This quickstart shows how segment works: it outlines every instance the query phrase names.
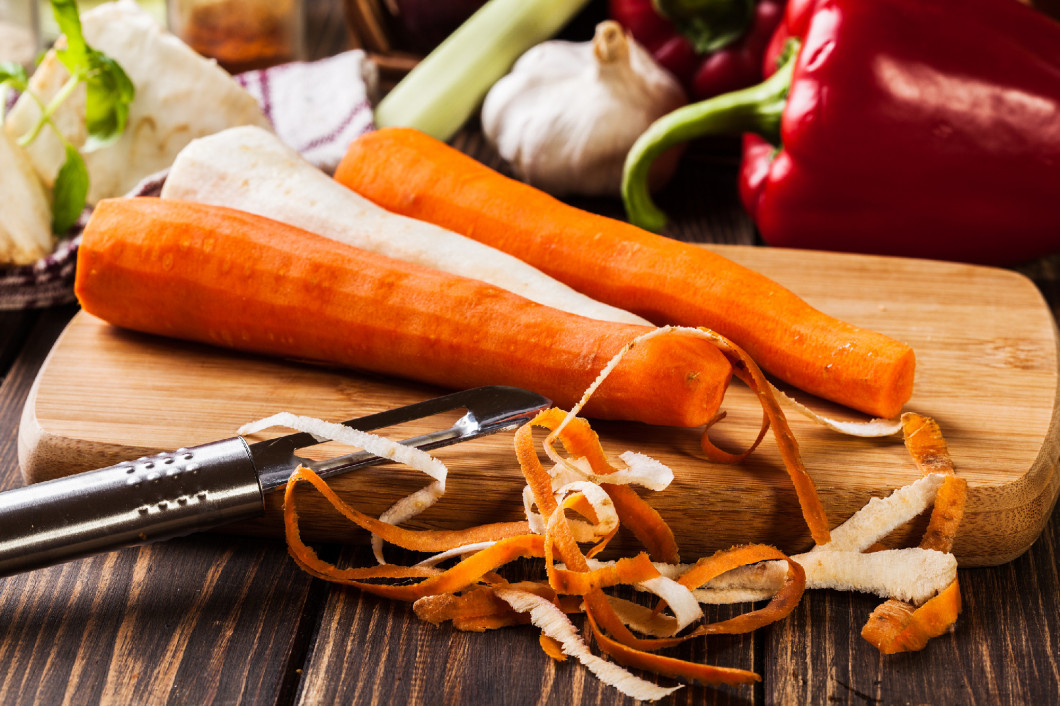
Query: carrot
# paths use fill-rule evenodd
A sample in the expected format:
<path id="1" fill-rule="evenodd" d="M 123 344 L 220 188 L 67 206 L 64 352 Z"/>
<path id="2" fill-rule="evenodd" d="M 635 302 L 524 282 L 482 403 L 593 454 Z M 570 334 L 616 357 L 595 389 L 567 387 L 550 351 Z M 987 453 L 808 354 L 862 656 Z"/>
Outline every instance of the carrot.
<path id="1" fill-rule="evenodd" d="M 219 205 L 255 213 L 367 250 L 474 279 L 486 281 L 546 305 L 585 316 L 626 323 L 647 324 L 646 320 L 586 297 L 513 256 L 437 226 L 389 212 L 334 181 L 328 174 L 313 166 L 271 132 L 254 126 L 241 126 L 192 141 L 178 156 L 170 168 L 161 193 L 163 197 Z"/>
<path id="2" fill-rule="evenodd" d="M 638 314 L 656 323 L 711 328 L 742 346 L 768 372 L 805 391 L 867 413 L 887 417 L 896 416 L 912 394 L 915 363 L 912 348 L 887 336 L 844 323 L 819 311 L 773 281 L 705 249 L 644 231 L 627 223 L 585 212 L 563 203 L 530 186 L 505 177 L 443 143 L 415 130 L 388 127 L 355 139 L 335 174 L 336 180 L 391 211 L 439 225 L 508 252 L 591 297 Z"/>
<path id="3" fill-rule="evenodd" d="M 79 250 L 75 290 L 84 310 L 121 327 L 259 353 L 327 362 L 459 389 L 485 384 L 507 384 L 535 390 L 562 406 L 573 406 L 612 356 L 651 327 L 593 320 L 540 305 L 492 285 L 370 253 L 260 216 L 221 207 L 162 199 L 115 199 L 100 202 L 90 219 Z M 594 396 L 587 414 L 663 425 L 699 426 L 715 416 L 731 376 L 731 365 L 711 343 L 679 334 L 664 334 L 635 347 Z"/>

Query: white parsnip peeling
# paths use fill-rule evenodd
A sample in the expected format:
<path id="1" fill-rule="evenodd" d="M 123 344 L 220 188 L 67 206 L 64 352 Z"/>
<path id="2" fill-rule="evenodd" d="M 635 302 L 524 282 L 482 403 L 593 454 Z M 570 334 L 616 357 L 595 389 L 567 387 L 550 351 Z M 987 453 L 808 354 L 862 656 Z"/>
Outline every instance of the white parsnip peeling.
<path id="1" fill-rule="evenodd" d="M 885 498 L 873 498 L 845 522 L 831 531 L 832 542 L 816 547 L 811 552 L 838 551 L 863 551 L 927 509 L 931 506 L 944 479 L 941 474 L 930 474 L 896 490 Z"/>
<path id="2" fill-rule="evenodd" d="M 823 589 L 851 590 L 875 594 L 885 598 L 894 598 L 918 605 L 945 589 L 956 577 L 957 561 L 951 554 L 917 548 L 905 548 L 866 553 L 854 552 L 812 552 L 791 557 L 803 566 L 806 572 L 808 588 Z"/>
<path id="3" fill-rule="evenodd" d="M 496 594 L 518 612 L 528 613 L 533 624 L 559 643 L 564 653 L 577 659 L 604 683 L 635 699 L 645 701 L 656 701 L 673 693 L 682 687 L 661 687 L 634 675 L 624 668 L 592 653 L 582 640 L 577 630 L 564 613 L 550 602 L 532 593 L 508 589 L 497 589 Z"/>

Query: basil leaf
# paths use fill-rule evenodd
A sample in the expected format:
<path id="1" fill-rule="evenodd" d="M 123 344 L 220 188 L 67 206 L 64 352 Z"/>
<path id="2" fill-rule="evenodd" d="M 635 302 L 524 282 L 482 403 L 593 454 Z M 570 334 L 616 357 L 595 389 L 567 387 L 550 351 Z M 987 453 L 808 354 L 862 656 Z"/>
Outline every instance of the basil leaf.
<path id="1" fill-rule="evenodd" d="M 52 229 L 55 234 L 60 235 L 66 233 L 78 220 L 85 206 L 89 182 L 89 177 L 85 163 L 75 147 L 66 144 L 66 160 L 57 174 L 53 189 L 52 214 Z"/>

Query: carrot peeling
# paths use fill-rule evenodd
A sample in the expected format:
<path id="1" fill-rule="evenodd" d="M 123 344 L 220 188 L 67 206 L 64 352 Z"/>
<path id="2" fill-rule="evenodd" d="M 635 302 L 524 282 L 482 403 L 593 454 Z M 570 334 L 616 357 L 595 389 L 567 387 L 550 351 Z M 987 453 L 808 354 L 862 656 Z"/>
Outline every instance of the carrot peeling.
<path id="1" fill-rule="evenodd" d="M 875 646 L 884 654 L 922 650 L 931 639 L 948 633 L 955 624 L 961 610 L 961 600 L 958 582 L 955 580 L 942 592 L 918 608 L 900 601 L 889 600 L 875 609 L 861 632 L 862 637 Z"/>

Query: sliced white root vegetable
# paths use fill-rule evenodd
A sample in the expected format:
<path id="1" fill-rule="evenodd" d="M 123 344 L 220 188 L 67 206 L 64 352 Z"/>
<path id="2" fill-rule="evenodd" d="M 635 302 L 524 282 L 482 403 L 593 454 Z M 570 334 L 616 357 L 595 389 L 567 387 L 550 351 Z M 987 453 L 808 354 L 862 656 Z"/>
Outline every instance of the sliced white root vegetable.
<path id="1" fill-rule="evenodd" d="M 389 212 L 335 181 L 267 131 L 249 126 L 234 128 L 194 141 L 180 152 L 168 174 L 161 196 L 229 207 L 261 215 L 366 250 L 462 276 L 485 281 L 542 304 L 590 318 L 645 325 L 652 325 L 641 317 L 586 297 L 515 257 L 438 226 Z"/>
<path id="2" fill-rule="evenodd" d="M 441 483 L 443 490 L 448 470 L 443 463 L 423 451 L 377 435 L 354 429 L 341 424 L 285 412 L 281 412 L 266 418 L 248 423 L 240 427 L 237 433 L 241 435 L 252 434 L 268 428 L 280 426 L 311 434 L 321 443 L 325 441 L 335 441 L 360 448 L 370 453 L 417 469 Z"/>
<path id="3" fill-rule="evenodd" d="M 615 485 L 637 485 L 653 491 L 665 490 L 674 479 L 674 473 L 668 466 L 644 454 L 625 450 L 618 458 L 621 463 L 615 465 L 615 471 L 607 474 L 596 474 L 585 458 L 564 458 L 562 464 L 556 464 L 549 472 L 553 479 L 554 487 L 579 480 L 583 480 L 599 484 L 605 483 Z"/>
<path id="4" fill-rule="evenodd" d="M 806 417 L 834 431 L 850 436 L 869 438 L 875 438 L 896 435 L 902 431 L 902 423 L 900 418 L 894 419 L 875 418 L 864 421 L 837 420 L 818 413 L 788 395 L 770 383 L 770 389 L 776 397 Z"/>
<path id="5" fill-rule="evenodd" d="M 626 464 L 626 468 L 620 468 L 613 474 L 599 477 L 601 482 L 616 484 L 633 484 L 641 486 L 653 491 L 663 491 L 673 482 L 674 474 L 672 469 L 657 460 L 639 452 L 627 451 L 620 454 L 619 458 Z"/>
<path id="6" fill-rule="evenodd" d="M 662 687 L 636 676 L 625 669 L 592 653 L 582 640 L 578 631 L 563 612 L 548 600 L 531 593 L 510 589 L 496 589 L 496 595 L 506 602 L 516 611 L 529 614 L 532 623 L 545 634 L 558 642 L 564 653 L 577 659 L 604 683 L 637 700 L 652 701 L 664 698 L 682 687 Z"/>
<path id="7" fill-rule="evenodd" d="M 378 520 L 394 525 L 399 525 L 417 516 L 435 504 L 444 493 L 444 484 L 437 481 L 397 501 L 379 516 Z M 371 542 L 374 557 L 380 565 L 386 563 L 382 553 L 383 540 L 380 536 L 373 534 Z"/>
<path id="8" fill-rule="evenodd" d="M 675 478 L 671 468 L 643 454 L 627 451 L 618 457 L 625 465 L 611 474 L 601 475 L 594 473 L 585 458 L 566 458 L 562 464 L 556 464 L 549 470 L 553 491 L 559 501 L 565 487 L 573 483 L 586 482 L 592 484 L 639 485 L 655 491 L 664 490 Z M 545 531 L 545 523 L 539 512 L 534 509 L 535 503 L 532 489 L 528 485 L 523 488 L 522 496 L 525 514 L 532 532 L 542 535 Z M 596 525 L 573 519 L 570 523 L 573 536 L 577 542 L 589 542 L 611 530 L 600 532 L 601 522 Z"/>
<path id="9" fill-rule="evenodd" d="M 728 605 L 740 603 L 748 603 L 768 600 L 774 595 L 775 591 L 767 589 L 741 589 L 737 588 L 723 589 L 709 589 L 694 589 L 693 594 L 699 603 L 709 605 Z"/>
<path id="10" fill-rule="evenodd" d="M 103 3 L 81 14 L 82 29 L 87 42 L 119 63 L 134 85 L 136 94 L 130 106 L 126 130 L 117 140 L 98 149 L 90 149 L 85 123 L 85 88 L 81 85 L 51 116 L 66 139 L 82 151 L 90 179 L 88 203 L 128 193 L 145 177 L 168 167 L 181 148 L 195 138 L 238 125 L 270 126 L 257 101 L 215 62 L 202 57 L 176 37 L 163 29 L 152 15 L 132 0 Z M 50 188 L 66 155 L 62 143 L 51 131 L 45 130 L 30 144 L 27 151 L 43 183 Z M 52 99 L 69 75 L 53 51 L 49 51 L 31 78 L 30 87 L 45 104 Z M 40 105 L 24 95 L 12 110 L 5 124 L 10 134 L 22 135 L 31 129 L 40 116 Z"/>
<path id="11" fill-rule="evenodd" d="M 51 252 L 53 245 L 51 229 L 51 211 L 48 196 L 25 151 L 0 128 L 0 194 L 3 194 L 4 204 L 0 211 L 0 266 L 9 264 L 20 265 L 30 264 Z M 0 90 L 0 99 L 6 98 Z"/>
<path id="12" fill-rule="evenodd" d="M 661 576 L 636 584 L 636 588 L 653 594 L 664 600 L 671 610 L 672 616 L 661 613 L 655 614 L 653 609 L 630 602 L 609 597 L 619 616 L 630 628 L 643 634 L 658 637 L 669 637 L 675 635 L 689 625 L 703 617 L 703 613 L 698 601 L 691 590 L 671 579 Z"/>
<path id="13" fill-rule="evenodd" d="M 597 519 L 596 524 L 568 517 L 567 521 L 575 540 L 579 542 L 590 542 L 595 541 L 614 531 L 618 526 L 619 520 L 611 497 L 597 484 L 585 481 L 576 481 L 560 488 L 556 493 L 557 501 L 562 504 L 564 500 L 572 495 L 579 493 L 588 501 Z"/>
<path id="14" fill-rule="evenodd" d="M 608 600 L 616 614 L 625 625 L 635 632 L 647 636 L 661 638 L 674 636 L 678 631 L 677 622 L 673 616 L 660 613 L 656 614 L 653 608 L 632 601 L 608 595 Z"/>

